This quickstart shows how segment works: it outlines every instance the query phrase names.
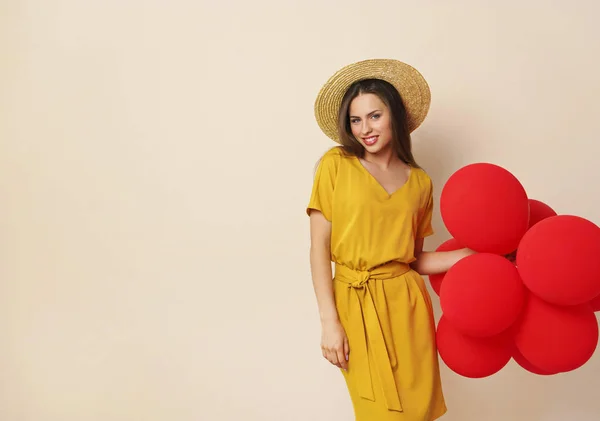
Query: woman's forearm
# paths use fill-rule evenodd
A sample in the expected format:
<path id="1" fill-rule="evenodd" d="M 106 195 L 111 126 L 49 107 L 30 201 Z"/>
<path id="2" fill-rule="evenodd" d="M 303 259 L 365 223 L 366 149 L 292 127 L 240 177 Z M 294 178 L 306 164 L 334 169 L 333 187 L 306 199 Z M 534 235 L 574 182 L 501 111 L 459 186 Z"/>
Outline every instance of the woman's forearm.
<path id="1" fill-rule="evenodd" d="M 321 244 L 317 245 L 312 245 L 310 251 L 310 259 L 313 284 L 317 302 L 321 323 L 336 322 L 339 320 L 337 310 L 335 303 L 330 256 L 329 248 L 324 245 Z"/>
<path id="2" fill-rule="evenodd" d="M 429 275 L 447 272 L 450 268 L 460 260 L 475 253 L 474 251 L 467 248 L 457 250 L 436 252 L 421 252 L 416 257 L 416 261 L 411 263 L 411 267 L 417 272 L 422 275 Z"/>

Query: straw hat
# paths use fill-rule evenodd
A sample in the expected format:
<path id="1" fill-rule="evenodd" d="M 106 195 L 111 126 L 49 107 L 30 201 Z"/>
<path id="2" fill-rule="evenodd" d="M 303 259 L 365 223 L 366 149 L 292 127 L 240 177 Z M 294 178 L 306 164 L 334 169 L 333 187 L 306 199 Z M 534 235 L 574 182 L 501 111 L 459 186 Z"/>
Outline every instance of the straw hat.
<path id="1" fill-rule="evenodd" d="M 337 71 L 323 86 L 317 96 L 314 107 L 315 116 L 318 124 L 322 131 L 333 140 L 339 143 L 337 127 L 338 112 L 344 95 L 349 87 L 356 81 L 373 78 L 385 80 L 393 85 L 400 93 L 407 112 L 409 131 L 414 131 L 424 120 L 429 110 L 431 99 L 429 86 L 421 74 L 415 69 L 409 65 L 399 61 L 390 59 L 370 59 L 348 65 Z"/>

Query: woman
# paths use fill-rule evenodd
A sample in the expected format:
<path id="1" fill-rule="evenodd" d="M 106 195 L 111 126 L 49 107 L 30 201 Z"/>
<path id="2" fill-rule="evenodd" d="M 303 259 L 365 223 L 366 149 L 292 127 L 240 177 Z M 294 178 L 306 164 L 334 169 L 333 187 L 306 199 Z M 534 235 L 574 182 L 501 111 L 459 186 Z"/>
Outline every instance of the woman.
<path id="1" fill-rule="evenodd" d="M 307 212 L 310 216 L 311 249 L 310 258 L 312 277 L 322 324 L 322 353 L 327 360 L 342 370 L 358 421 L 430 421 L 441 417 L 446 411 L 441 384 L 435 340 L 435 324 L 430 297 L 421 275 L 445 272 L 460 259 L 474 253 L 468 249 L 445 252 L 423 252 L 423 238 L 432 234 L 433 186 L 426 172 L 418 166 L 412 154 L 410 133 L 420 125 L 428 112 L 430 99 L 427 83 L 414 68 L 394 60 L 368 60 L 349 65 L 333 75 L 321 90 L 315 104 L 315 114 L 319 125 L 328 136 L 340 144 L 325 153 L 318 165 Z M 335 263 L 335 275 L 331 269 L 331 262 Z"/>

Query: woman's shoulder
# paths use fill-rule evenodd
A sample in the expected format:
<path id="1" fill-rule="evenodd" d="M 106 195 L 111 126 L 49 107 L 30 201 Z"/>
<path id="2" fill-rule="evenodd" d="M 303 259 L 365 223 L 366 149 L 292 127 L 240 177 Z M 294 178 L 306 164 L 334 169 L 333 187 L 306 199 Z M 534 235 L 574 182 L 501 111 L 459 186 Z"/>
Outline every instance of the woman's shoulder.
<path id="1" fill-rule="evenodd" d="M 415 171 L 416 179 L 417 179 L 422 190 L 424 190 L 428 195 L 433 189 L 433 182 L 427 171 L 420 167 L 413 167 L 412 171 Z"/>
<path id="2" fill-rule="evenodd" d="M 333 167 L 337 168 L 342 160 L 348 156 L 344 151 L 341 146 L 334 146 L 323 153 L 319 159 L 318 164 L 320 166 L 326 166 Z"/>
<path id="3" fill-rule="evenodd" d="M 329 149 L 323 154 L 321 159 L 331 159 L 338 160 L 341 158 L 345 156 L 345 152 L 344 152 L 342 147 L 340 146 L 334 146 Z"/>

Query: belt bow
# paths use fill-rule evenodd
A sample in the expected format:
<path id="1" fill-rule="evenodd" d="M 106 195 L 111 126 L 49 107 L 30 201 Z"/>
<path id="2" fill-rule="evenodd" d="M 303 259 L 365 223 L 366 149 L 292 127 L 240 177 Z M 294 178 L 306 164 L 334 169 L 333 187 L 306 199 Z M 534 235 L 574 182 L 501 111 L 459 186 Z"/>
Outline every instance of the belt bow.
<path id="1" fill-rule="evenodd" d="M 383 386 L 383 393 L 388 410 L 403 412 L 403 410 L 392 367 L 396 365 L 396 356 L 391 343 L 391 335 L 386 344 L 385 331 L 379 320 L 385 319 L 388 315 L 378 315 L 374 300 L 369 287 L 369 281 L 373 279 L 387 279 L 397 277 L 411 270 L 407 264 L 395 262 L 390 263 L 371 270 L 354 270 L 342 265 L 336 265 L 336 273 L 335 280 L 347 284 L 353 291 L 353 298 L 349 304 L 348 312 L 350 332 L 348 336 L 353 338 L 354 342 L 350 344 L 350 351 L 353 356 L 352 360 L 356 361 L 355 369 L 361 371 L 357 374 L 361 380 L 359 384 L 359 393 L 362 398 L 375 401 L 369 358 L 371 354 L 376 372 Z M 354 365 L 351 360 L 349 367 L 350 371 Z"/>

